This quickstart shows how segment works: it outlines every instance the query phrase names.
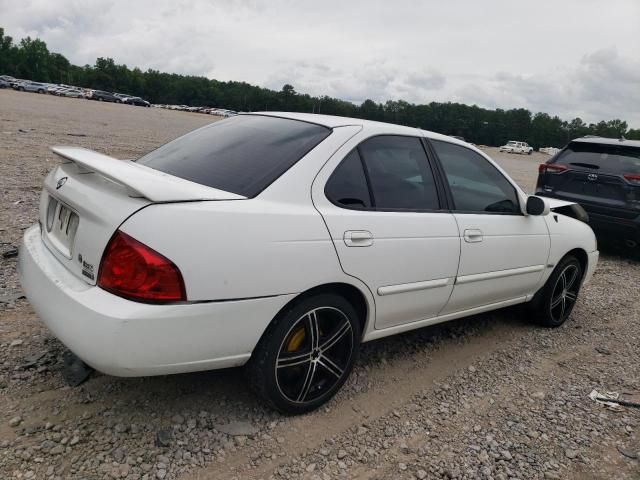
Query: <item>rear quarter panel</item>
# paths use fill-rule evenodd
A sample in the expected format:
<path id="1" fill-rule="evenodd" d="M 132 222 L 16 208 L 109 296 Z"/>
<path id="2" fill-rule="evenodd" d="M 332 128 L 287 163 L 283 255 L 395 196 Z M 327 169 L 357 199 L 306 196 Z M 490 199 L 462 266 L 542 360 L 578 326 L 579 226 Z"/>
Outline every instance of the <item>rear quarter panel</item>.
<path id="1" fill-rule="evenodd" d="M 322 219 L 311 205 L 294 205 L 253 199 L 230 201 L 165 204 L 149 206 L 127 220 L 120 229 L 172 260 L 181 271 L 185 281 L 188 301 L 247 298 L 300 292 L 317 285 L 336 281 L 336 274 L 341 271 L 334 248 Z"/>

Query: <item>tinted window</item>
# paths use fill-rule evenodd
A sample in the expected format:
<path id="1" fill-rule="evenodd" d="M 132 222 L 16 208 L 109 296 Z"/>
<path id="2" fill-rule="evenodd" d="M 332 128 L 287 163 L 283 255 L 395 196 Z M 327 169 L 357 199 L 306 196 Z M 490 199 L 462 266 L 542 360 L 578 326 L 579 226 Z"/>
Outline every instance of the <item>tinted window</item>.
<path id="1" fill-rule="evenodd" d="M 435 210 L 439 209 L 438 197 L 433 175 L 420 139 L 414 137 L 392 136 L 378 136 L 363 142 L 359 147 L 369 177 L 375 208 L 382 209 Z"/>
<path id="2" fill-rule="evenodd" d="M 335 170 L 326 185 L 325 192 L 327 198 L 335 204 L 349 208 L 369 208 L 372 206 L 366 179 L 360 157 L 357 150 L 353 150 L 340 164 Z"/>
<path id="3" fill-rule="evenodd" d="M 445 171 L 446 177 L 452 193 L 456 210 L 470 212 L 519 213 L 519 206 L 515 189 L 507 179 L 488 161 L 476 152 L 461 146 L 439 141 L 432 141 L 434 147 Z"/>
<path id="4" fill-rule="evenodd" d="M 139 159 L 139 163 L 184 179 L 226 191 L 250 197 L 257 195 L 330 134 L 331 130 L 321 126 L 294 120 L 262 116 L 241 115 L 214 123 L 190 133 L 167 144 Z"/>
<path id="5" fill-rule="evenodd" d="M 622 174 L 640 174 L 640 148 L 636 148 L 616 145 L 607 145 L 582 142 L 572 142 L 554 159 L 553 163 L 559 163 L 587 170 L 600 170 L 613 173 Z"/>

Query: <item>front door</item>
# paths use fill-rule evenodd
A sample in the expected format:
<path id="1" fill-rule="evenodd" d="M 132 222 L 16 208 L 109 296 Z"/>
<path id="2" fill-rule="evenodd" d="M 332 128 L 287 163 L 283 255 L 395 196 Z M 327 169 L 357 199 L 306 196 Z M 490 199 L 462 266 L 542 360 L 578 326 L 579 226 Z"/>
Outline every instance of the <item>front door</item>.
<path id="1" fill-rule="evenodd" d="M 460 239 L 455 219 L 451 213 L 441 209 L 441 202 L 432 168 L 420 139 L 416 137 L 383 135 L 370 138 L 356 145 L 357 139 L 347 145 L 329 161 L 314 183 L 312 199 L 325 220 L 344 272 L 359 279 L 370 288 L 376 303 L 376 329 L 384 328 L 435 317 L 446 304 L 452 292 L 460 251 Z"/>
<path id="2" fill-rule="evenodd" d="M 510 181 L 490 161 L 471 149 L 442 141 L 431 141 L 450 189 L 453 212 L 458 225 L 461 239 L 461 256 L 456 282 L 451 299 L 442 313 L 446 314 L 497 303 L 521 300 L 535 291 L 546 267 L 550 245 L 549 233 L 544 218 L 540 216 L 526 216 L 522 214 L 516 189 Z"/>

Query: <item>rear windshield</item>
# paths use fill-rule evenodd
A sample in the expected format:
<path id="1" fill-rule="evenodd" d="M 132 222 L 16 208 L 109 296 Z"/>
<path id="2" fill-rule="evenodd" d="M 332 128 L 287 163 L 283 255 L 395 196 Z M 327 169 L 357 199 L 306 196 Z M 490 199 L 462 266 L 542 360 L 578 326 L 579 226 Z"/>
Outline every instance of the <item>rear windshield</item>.
<path id="1" fill-rule="evenodd" d="M 140 158 L 138 162 L 147 166 L 190 181 L 248 197 L 254 197 L 268 186 L 329 135 L 331 130 L 322 126 L 295 120 L 253 115 L 241 115 L 213 123 L 179 138 Z"/>
<path id="2" fill-rule="evenodd" d="M 618 174 L 640 174 L 640 148 L 623 146 L 582 142 L 572 142 L 554 159 L 553 163 L 558 163 L 581 169 L 594 170 Z"/>

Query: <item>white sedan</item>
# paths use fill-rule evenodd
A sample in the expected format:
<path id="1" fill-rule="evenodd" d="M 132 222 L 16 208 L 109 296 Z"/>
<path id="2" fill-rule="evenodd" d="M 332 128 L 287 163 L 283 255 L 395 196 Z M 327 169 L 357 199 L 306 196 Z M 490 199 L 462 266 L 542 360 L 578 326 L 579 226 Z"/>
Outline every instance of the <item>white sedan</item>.
<path id="1" fill-rule="evenodd" d="M 488 156 L 470 145 L 450 137 L 413 128 L 339 117 L 288 113 L 243 114 L 200 128 L 134 161 L 123 161 L 77 147 L 57 147 L 52 150 L 66 160 L 47 176 L 41 198 L 39 222 L 25 232 L 18 266 L 23 287 L 32 305 L 51 331 L 88 365 L 116 376 L 157 375 L 246 365 L 250 384 L 267 403 L 283 412 L 298 413 L 315 409 L 335 394 L 350 373 L 362 342 L 527 301 L 534 321 L 554 328 L 569 318 L 582 284 L 591 277 L 598 259 L 596 240 L 578 205 L 525 194 Z"/>

